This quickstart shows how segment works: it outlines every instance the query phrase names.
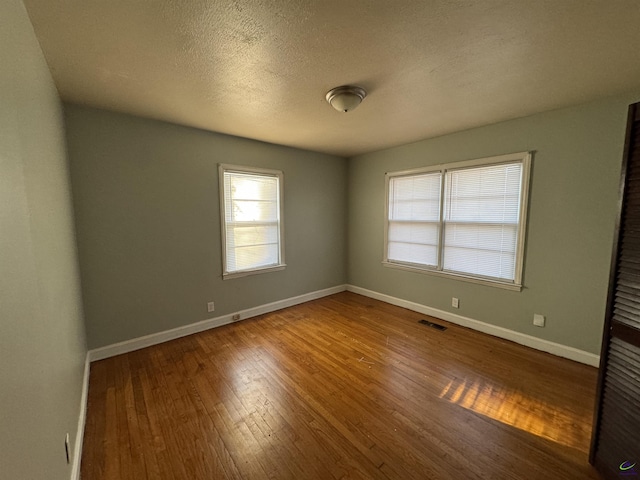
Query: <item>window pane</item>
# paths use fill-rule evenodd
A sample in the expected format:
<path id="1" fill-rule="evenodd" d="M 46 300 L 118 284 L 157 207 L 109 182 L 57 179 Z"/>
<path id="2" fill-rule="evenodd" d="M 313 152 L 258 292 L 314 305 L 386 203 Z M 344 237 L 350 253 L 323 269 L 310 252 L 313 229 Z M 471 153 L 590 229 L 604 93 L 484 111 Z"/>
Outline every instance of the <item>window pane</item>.
<path id="1" fill-rule="evenodd" d="M 261 245 L 242 247 L 238 247 L 233 250 L 234 254 L 232 258 L 228 258 L 228 268 L 230 272 L 234 271 L 238 271 L 278 265 L 278 244 L 265 244 Z"/>
<path id="2" fill-rule="evenodd" d="M 513 279 L 515 272 L 515 258 L 517 243 L 517 225 L 453 224 L 447 223 L 445 228 L 444 251 L 444 270 L 473 274 L 504 279 Z"/>
<path id="3" fill-rule="evenodd" d="M 281 261 L 280 244 L 280 222 L 279 175 L 231 171 L 225 170 L 223 174 L 225 223 L 226 236 L 225 241 L 226 261 L 225 272 L 230 273 L 279 265 Z"/>
<path id="4" fill-rule="evenodd" d="M 472 250 L 465 248 L 451 247 L 447 247 L 445 253 L 449 260 L 445 260 L 446 270 L 448 271 L 509 280 L 513 280 L 515 265 L 515 257 L 511 254 L 498 251 L 480 250 Z"/>
<path id="5" fill-rule="evenodd" d="M 515 273 L 521 193 L 522 164 L 518 163 L 495 165 L 448 171 L 445 178 L 446 190 L 443 265 L 444 270 L 510 280 L 515 280 Z"/>
<path id="6" fill-rule="evenodd" d="M 437 247 L 434 245 L 424 245 L 408 243 L 394 242 L 389 242 L 388 249 L 389 247 L 389 258 L 399 262 L 433 266 L 437 265 Z"/>
<path id="7" fill-rule="evenodd" d="M 278 242 L 278 232 L 277 225 L 265 225 L 235 226 L 230 225 L 228 228 L 227 243 L 228 248 L 242 247 L 246 246 L 259 245 L 265 243 L 272 243 L 274 244 Z"/>
<path id="8" fill-rule="evenodd" d="M 446 173 L 447 191 L 447 220 L 456 221 L 506 222 L 517 223 L 519 214 L 520 200 L 520 189 L 522 165 L 518 163 L 514 164 L 470 168 L 450 171 Z"/>
<path id="9" fill-rule="evenodd" d="M 437 246 L 438 240 L 438 223 L 422 222 L 389 222 L 389 241 L 402 241 L 410 243 L 417 243 Z"/>
<path id="10" fill-rule="evenodd" d="M 486 250 L 503 251 L 511 253 L 515 253 L 517 236 L 517 225 L 512 225 L 508 224 L 502 225 L 471 224 L 453 223 L 447 223 L 445 234 L 445 252 L 447 247 L 452 246 L 464 248 L 470 248 Z"/>
<path id="11" fill-rule="evenodd" d="M 390 220 L 417 220 L 438 221 L 440 213 L 440 182 L 441 176 L 440 172 L 434 173 L 403 177 L 390 178 L 390 201 L 389 205 L 390 209 L 389 216 Z"/>
<path id="12" fill-rule="evenodd" d="M 398 177 L 389 178 L 389 205 L 387 259 L 391 261 L 437 266 L 438 260 L 438 254 L 441 178 L 441 172 Z"/>

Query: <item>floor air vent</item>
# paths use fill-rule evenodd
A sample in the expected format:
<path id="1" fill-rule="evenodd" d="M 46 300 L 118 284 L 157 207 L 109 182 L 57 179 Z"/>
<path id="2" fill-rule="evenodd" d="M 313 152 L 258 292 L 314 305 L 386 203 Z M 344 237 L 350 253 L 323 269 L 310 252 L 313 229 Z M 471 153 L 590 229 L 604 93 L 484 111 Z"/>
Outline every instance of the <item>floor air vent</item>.
<path id="1" fill-rule="evenodd" d="M 418 321 L 418 323 L 422 324 L 441 331 L 446 331 L 447 327 L 434 323 L 424 319 Z"/>

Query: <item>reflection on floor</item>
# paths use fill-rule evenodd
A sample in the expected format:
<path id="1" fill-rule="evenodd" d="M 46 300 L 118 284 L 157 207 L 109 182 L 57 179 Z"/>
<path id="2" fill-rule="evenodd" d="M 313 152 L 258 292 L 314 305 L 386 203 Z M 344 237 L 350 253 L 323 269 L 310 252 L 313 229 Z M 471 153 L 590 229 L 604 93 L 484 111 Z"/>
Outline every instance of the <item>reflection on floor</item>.
<path id="1" fill-rule="evenodd" d="M 531 395 L 509 388 L 475 380 L 471 381 L 458 379 L 450 381 L 441 393 L 440 397 L 464 408 L 535 435 L 587 453 L 591 431 L 583 421 L 571 412 L 550 403 L 537 399 Z M 549 418 L 553 418 L 553 422 L 548 422 Z"/>

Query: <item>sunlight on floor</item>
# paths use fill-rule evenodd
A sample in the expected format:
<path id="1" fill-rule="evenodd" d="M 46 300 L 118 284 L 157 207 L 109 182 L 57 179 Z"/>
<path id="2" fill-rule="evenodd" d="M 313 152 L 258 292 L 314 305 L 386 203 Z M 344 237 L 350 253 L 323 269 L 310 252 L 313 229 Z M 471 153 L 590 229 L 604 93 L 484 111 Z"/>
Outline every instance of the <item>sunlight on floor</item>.
<path id="1" fill-rule="evenodd" d="M 584 419 L 580 418 L 575 414 L 566 410 L 529 396 L 515 390 L 476 381 L 468 384 L 466 380 L 457 379 L 450 381 L 439 396 L 450 402 L 503 423 L 538 436 L 584 452 L 588 451 L 590 431 L 579 426 L 584 424 Z"/>

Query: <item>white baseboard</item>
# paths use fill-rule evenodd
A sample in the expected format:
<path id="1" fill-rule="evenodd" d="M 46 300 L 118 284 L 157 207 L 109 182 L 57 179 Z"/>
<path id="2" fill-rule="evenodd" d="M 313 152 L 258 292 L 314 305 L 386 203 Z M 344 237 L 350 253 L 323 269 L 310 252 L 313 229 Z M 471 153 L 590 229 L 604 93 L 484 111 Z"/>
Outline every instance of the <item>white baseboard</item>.
<path id="1" fill-rule="evenodd" d="M 347 290 L 356 293 L 437 318 L 462 326 L 514 342 L 519 344 L 595 367 L 599 366 L 599 355 L 588 352 L 521 333 L 449 312 L 437 309 L 352 285 L 347 285 Z"/>
<path id="2" fill-rule="evenodd" d="M 76 435 L 73 450 L 71 480 L 80 480 L 80 471 L 82 451 L 85 427 L 89 384 L 90 366 L 89 352 L 86 353 L 85 360 L 83 378 L 79 415 Z"/>
<path id="3" fill-rule="evenodd" d="M 232 317 L 237 314 L 242 320 L 278 310 L 341 292 L 347 289 L 346 284 L 333 287 L 255 307 L 191 324 L 106 346 L 91 350 L 87 353 L 91 362 L 126 353 L 182 337 L 235 322 Z"/>
<path id="4" fill-rule="evenodd" d="M 225 325 L 234 322 L 233 315 L 239 314 L 241 319 L 246 319 L 320 298 L 347 290 L 353 292 L 469 328 L 539 350 L 595 367 L 599 366 L 599 355 L 518 332 L 467 317 L 359 287 L 351 285 L 341 285 L 297 296 L 210 319 L 114 344 L 88 351 L 88 361 L 92 362 L 155 345 L 178 338 Z M 83 392 L 83 403 L 86 409 L 86 392 Z M 84 379 L 88 382 L 88 368 Z"/>

